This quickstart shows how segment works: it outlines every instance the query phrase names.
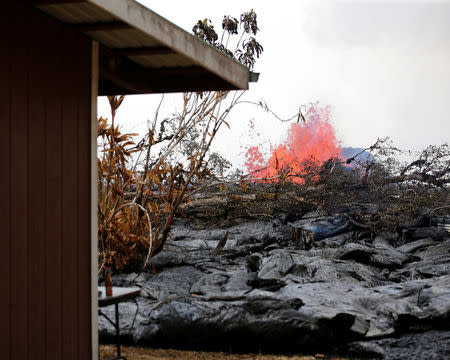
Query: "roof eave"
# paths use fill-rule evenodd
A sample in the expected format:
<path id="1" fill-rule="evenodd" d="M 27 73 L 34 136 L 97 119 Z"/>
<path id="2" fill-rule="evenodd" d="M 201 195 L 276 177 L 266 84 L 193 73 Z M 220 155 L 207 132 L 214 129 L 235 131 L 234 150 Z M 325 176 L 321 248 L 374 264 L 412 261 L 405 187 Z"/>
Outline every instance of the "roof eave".
<path id="1" fill-rule="evenodd" d="M 205 42 L 175 25 L 151 10 L 133 0 L 87 0 L 87 2 L 94 4 L 124 22 L 142 31 L 176 52 L 190 59 L 201 67 L 207 70 L 230 84 L 237 89 L 248 89 L 248 83 L 250 79 L 249 69 L 235 60 L 211 46 Z"/>

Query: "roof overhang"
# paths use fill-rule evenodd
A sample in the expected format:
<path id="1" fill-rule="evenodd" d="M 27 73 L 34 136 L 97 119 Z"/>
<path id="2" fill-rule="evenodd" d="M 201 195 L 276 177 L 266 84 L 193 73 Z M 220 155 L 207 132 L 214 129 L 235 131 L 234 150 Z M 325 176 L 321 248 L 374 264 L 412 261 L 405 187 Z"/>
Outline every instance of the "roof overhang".
<path id="1" fill-rule="evenodd" d="M 192 91 L 227 90 L 247 89 L 251 76 L 248 68 L 205 42 L 175 25 L 151 10 L 133 0 L 27 0 L 45 13 L 95 40 L 100 44 L 99 79 L 99 95 L 132 94 Z"/>

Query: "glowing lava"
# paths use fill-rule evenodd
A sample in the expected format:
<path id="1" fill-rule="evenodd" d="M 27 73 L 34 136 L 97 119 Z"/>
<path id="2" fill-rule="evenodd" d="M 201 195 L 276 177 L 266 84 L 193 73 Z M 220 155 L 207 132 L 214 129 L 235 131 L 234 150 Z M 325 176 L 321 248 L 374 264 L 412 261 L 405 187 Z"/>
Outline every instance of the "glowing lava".
<path id="1" fill-rule="evenodd" d="M 342 150 L 336 138 L 334 129 L 330 122 L 330 114 L 331 110 L 330 106 L 320 107 L 318 102 L 310 104 L 304 116 L 306 120 L 304 124 L 296 123 L 292 124 L 289 130 L 286 142 L 271 149 L 271 154 L 269 160 L 265 161 L 264 157 L 257 146 L 253 146 L 248 149 L 246 153 L 246 160 L 245 165 L 248 172 L 252 173 L 255 178 L 276 178 L 282 170 L 290 168 L 293 173 L 304 173 L 305 160 L 313 159 L 322 162 L 334 157 L 339 157 Z M 292 181 L 301 183 L 303 179 L 293 178 Z"/>

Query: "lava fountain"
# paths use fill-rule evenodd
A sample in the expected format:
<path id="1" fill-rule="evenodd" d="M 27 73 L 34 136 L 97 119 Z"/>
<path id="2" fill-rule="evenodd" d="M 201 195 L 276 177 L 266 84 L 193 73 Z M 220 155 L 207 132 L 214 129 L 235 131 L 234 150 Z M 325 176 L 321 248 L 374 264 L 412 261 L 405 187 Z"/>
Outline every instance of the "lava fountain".
<path id="1" fill-rule="evenodd" d="M 295 123 L 290 126 L 285 143 L 271 148 L 271 153 L 268 161 L 265 159 L 258 146 L 253 146 L 248 149 L 246 153 L 246 160 L 245 165 L 248 172 L 252 174 L 254 178 L 262 178 L 267 179 L 276 178 L 283 169 L 288 169 L 294 174 L 302 174 L 305 170 L 305 161 L 312 160 L 322 162 L 334 157 L 340 157 L 342 151 L 339 142 L 337 141 L 334 129 L 330 122 L 331 106 L 320 107 L 318 102 L 309 104 L 304 115 L 305 121 L 303 124 L 299 123 Z M 303 179 L 294 176 L 292 182 L 302 183 Z"/>

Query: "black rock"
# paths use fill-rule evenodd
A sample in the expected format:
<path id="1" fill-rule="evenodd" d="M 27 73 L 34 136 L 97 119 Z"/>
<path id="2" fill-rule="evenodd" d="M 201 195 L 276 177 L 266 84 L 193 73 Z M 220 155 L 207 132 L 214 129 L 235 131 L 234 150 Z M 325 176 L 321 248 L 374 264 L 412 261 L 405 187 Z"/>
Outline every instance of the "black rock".
<path id="1" fill-rule="evenodd" d="M 342 345 L 341 347 L 337 349 L 337 352 L 341 353 L 347 356 L 367 358 L 374 359 L 384 359 L 385 352 L 383 348 L 375 342 L 361 341 L 357 341 L 355 342 L 351 342 L 347 344 Z"/>
<path id="2" fill-rule="evenodd" d="M 392 269 L 401 268 L 406 263 L 412 259 L 409 256 L 393 248 L 383 247 L 372 247 L 355 243 L 348 243 L 341 247 L 336 254 L 336 258 L 343 260 L 353 260 L 365 264 L 375 266 L 382 269 Z"/>
<path id="3" fill-rule="evenodd" d="M 309 218 L 300 220 L 288 224 L 293 228 L 296 228 L 304 230 L 310 233 L 314 241 L 318 241 L 324 239 L 346 232 L 350 228 L 350 224 L 348 220 L 344 217 L 327 217 L 323 218 Z"/>
<path id="4" fill-rule="evenodd" d="M 433 330 L 431 331 L 405 334 L 395 337 L 374 341 L 378 345 L 383 348 L 385 356 L 384 357 L 385 360 L 421 360 L 425 359 L 436 360 L 445 360 L 450 359 L 450 331 L 446 330 L 437 331 Z"/>
<path id="5" fill-rule="evenodd" d="M 437 241 L 442 241 L 450 236 L 447 231 L 443 228 L 437 227 L 425 227 L 421 228 L 412 228 L 404 229 L 402 232 L 403 242 L 410 242 L 421 239 L 427 238 L 431 238 Z"/>
<path id="6" fill-rule="evenodd" d="M 450 239 L 429 228 L 422 230 L 415 229 L 403 233 L 408 242 L 396 247 L 401 240 L 394 234 L 381 234 L 373 239 L 350 230 L 344 218 L 312 218 L 296 221 L 293 225 L 302 230 L 309 228 L 313 235 L 311 248 L 295 246 L 290 236 L 292 224 L 284 224 L 279 219 L 237 225 L 224 229 L 193 230 L 178 222 L 173 231 L 177 241 L 168 241 L 163 251 L 150 260 L 157 272 L 145 271 L 138 276 L 134 274 L 113 275 L 113 284 L 117 286 L 138 286 L 142 289 L 138 302 L 139 308 L 134 322 L 137 306 L 132 302 L 120 303 L 122 335 L 124 339 L 138 344 L 216 350 L 296 352 L 330 352 L 334 349 L 358 356 L 381 357 L 384 352 L 385 359 L 445 359 L 448 354 L 448 322 L 450 310 Z M 113 339 L 114 330 L 108 322 L 99 318 L 100 339 Z M 228 239 L 222 251 L 215 256 L 211 255 L 223 233 L 228 230 Z M 112 318 L 114 307 L 101 309 Z M 425 233 L 433 236 L 421 238 Z"/>

